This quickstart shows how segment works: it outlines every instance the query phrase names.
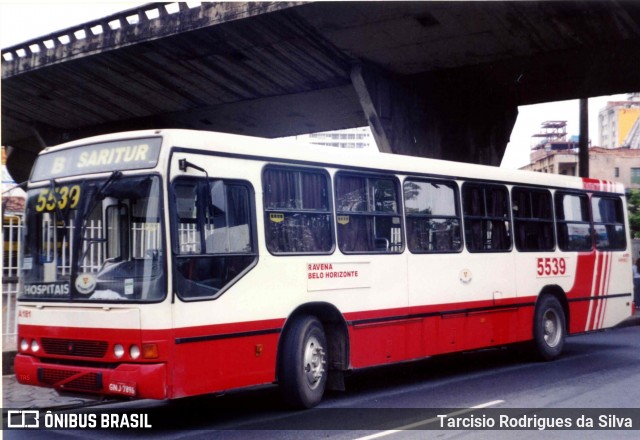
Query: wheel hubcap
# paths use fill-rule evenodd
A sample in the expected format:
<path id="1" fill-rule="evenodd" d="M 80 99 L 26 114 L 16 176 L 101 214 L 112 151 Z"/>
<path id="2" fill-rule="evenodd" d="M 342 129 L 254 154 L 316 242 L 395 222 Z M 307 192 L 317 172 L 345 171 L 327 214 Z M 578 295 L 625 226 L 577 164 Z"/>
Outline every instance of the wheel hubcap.
<path id="1" fill-rule="evenodd" d="M 559 318 L 557 314 L 552 310 L 547 310 L 544 315 L 543 319 L 544 331 L 544 339 L 548 346 L 555 347 L 559 342 L 561 338 L 562 334 L 561 323 Z"/>
<path id="2" fill-rule="evenodd" d="M 312 390 L 319 386 L 320 382 L 325 370 L 324 368 L 325 362 L 325 353 L 323 348 L 316 337 L 310 337 L 307 342 L 304 353 L 304 361 L 303 366 L 308 385 Z"/>

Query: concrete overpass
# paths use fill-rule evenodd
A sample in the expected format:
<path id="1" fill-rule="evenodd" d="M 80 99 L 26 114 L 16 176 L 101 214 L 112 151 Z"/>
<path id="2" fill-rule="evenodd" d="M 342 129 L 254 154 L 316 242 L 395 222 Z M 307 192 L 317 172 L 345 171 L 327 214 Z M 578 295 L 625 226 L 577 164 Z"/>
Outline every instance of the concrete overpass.
<path id="1" fill-rule="evenodd" d="M 150 4 L 2 50 L 2 145 L 12 147 L 7 167 L 18 182 L 26 179 L 34 157 L 43 146 L 91 135 L 129 129 L 181 127 L 273 137 L 369 125 L 381 150 L 487 164 L 499 164 L 521 105 L 640 90 L 640 1 L 576 1 L 515 2 L 324 2 L 206 3 L 192 9 L 183 4 Z"/>

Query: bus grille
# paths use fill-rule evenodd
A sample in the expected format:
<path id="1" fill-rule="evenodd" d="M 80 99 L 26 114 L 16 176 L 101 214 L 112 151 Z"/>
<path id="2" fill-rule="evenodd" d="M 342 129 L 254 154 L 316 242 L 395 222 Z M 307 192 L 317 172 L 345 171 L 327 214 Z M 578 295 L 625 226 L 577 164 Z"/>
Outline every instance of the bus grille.
<path id="1" fill-rule="evenodd" d="M 61 385 L 59 387 L 70 390 L 93 391 L 97 391 L 102 389 L 101 373 L 85 373 L 70 381 Z M 79 373 L 78 371 L 41 368 L 38 372 L 39 381 L 50 386 L 55 386 L 60 383 Z"/>
<path id="2" fill-rule="evenodd" d="M 42 343 L 44 351 L 48 354 L 59 355 L 97 358 L 101 358 L 105 356 L 108 348 L 108 343 L 104 341 L 76 340 L 48 338 L 43 338 Z"/>
<path id="3" fill-rule="evenodd" d="M 98 373 L 89 373 L 71 381 L 67 384 L 65 386 L 66 389 L 93 391 L 102 389 L 102 384 Z"/>
<path id="4" fill-rule="evenodd" d="M 61 381 L 65 380 L 74 375 L 78 373 L 77 371 L 61 370 L 49 369 L 41 369 L 39 372 L 39 380 L 43 383 L 49 385 L 53 385 Z"/>

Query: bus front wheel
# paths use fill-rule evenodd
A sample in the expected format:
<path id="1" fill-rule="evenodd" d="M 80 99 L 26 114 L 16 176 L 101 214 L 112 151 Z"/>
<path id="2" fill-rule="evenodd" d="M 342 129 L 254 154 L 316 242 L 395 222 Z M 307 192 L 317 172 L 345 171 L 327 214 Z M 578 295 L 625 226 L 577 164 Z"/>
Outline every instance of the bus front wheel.
<path id="1" fill-rule="evenodd" d="M 536 350 L 536 354 L 543 360 L 552 360 L 558 357 L 561 353 L 564 345 L 566 334 L 566 324 L 564 311 L 559 301 L 554 296 L 546 295 L 541 298 L 535 310 L 534 325 L 534 345 Z"/>
<path id="2" fill-rule="evenodd" d="M 320 402 L 324 393 L 327 380 L 327 342 L 322 324 L 315 317 L 303 316 L 295 320 L 284 336 L 280 366 L 279 379 L 280 387 L 284 400 L 290 405 L 300 408 L 311 408 Z"/>

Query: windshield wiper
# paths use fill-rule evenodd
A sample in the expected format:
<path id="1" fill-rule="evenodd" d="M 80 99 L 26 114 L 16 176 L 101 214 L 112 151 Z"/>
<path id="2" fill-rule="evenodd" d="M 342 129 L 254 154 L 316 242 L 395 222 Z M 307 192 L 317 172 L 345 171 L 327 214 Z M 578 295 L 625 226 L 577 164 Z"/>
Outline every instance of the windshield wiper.
<path id="1" fill-rule="evenodd" d="M 122 177 L 122 172 L 120 171 L 114 171 L 101 186 L 98 190 L 95 196 L 94 200 L 94 204 L 98 201 L 102 199 L 104 196 L 104 191 L 114 182 Z"/>

